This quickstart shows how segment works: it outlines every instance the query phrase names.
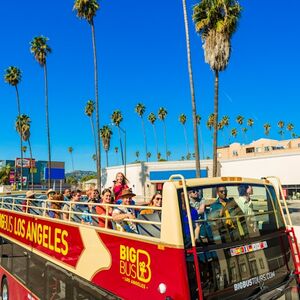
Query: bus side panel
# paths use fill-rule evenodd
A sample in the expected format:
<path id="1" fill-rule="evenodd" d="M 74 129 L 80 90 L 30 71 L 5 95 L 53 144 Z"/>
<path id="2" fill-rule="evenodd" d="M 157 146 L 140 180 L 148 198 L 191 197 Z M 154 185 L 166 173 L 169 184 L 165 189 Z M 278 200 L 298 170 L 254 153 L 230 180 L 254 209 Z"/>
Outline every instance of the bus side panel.
<path id="1" fill-rule="evenodd" d="M 164 299 L 169 296 L 172 299 L 190 299 L 187 276 L 185 257 L 185 253 L 183 249 L 178 249 L 152 243 L 143 242 L 133 238 L 131 239 L 119 236 L 110 235 L 99 233 L 99 237 L 110 251 L 112 258 L 112 263 L 109 269 L 96 273 L 92 280 L 96 284 L 112 292 L 125 299 Z M 166 286 L 166 291 L 163 295 L 159 291 L 159 285 L 163 290 Z"/>
<path id="2" fill-rule="evenodd" d="M 26 287 L 19 281 L 11 275 L 4 269 L 0 266 L 0 276 L 1 284 L 4 277 L 6 278 L 8 285 L 8 287 L 9 299 L 16 300 L 27 300 L 29 299 L 34 300 L 38 300 L 38 298 L 34 297 Z"/>

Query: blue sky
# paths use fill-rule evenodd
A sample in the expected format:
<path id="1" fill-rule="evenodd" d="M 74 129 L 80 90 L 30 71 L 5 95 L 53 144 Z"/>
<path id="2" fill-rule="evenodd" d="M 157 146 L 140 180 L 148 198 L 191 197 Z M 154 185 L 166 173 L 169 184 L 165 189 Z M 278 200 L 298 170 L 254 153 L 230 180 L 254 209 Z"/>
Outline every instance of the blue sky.
<path id="1" fill-rule="evenodd" d="M 113 1 L 101 1 L 101 8 L 95 20 L 98 53 L 101 126 L 110 123 L 110 115 L 116 109 L 120 109 L 124 117 L 122 124 L 127 133 L 128 162 L 135 160 L 135 151 L 140 151 L 142 158 L 144 151 L 141 123 L 133 108 L 139 102 L 146 104 L 146 117 L 151 112 L 156 113 L 161 105 L 169 112 L 166 120 L 168 141 L 172 159 L 180 159 L 186 152 L 182 125 L 178 121 L 179 113 L 187 114 L 187 128 L 191 153 L 193 148 L 192 137 L 191 106 L 186 57 L 185 38 L 181 1 L 167 0 L 138 1 L 134 0 L 117 0 Z M 84 107 L 88 99 L 94 99 L 91 31 L 87 23 L 78 19 L 72 10 L 73 0 L 59 0 L 45 1 L 33 0 L 4 1 L 1 6 L 3 12 L 0 21 L 2 45 L 0 52 L 0 74 L 2 78 L 7 67 L 13 64 L 22 70 L 24 76 L 19 86 L 22 113 L 30 115 L 32 122 L 31 138 L 34 157 L 41 160 L 47 160 L 47 147 L 45 123 L 43 70 L 35 61 L 29 51 L 29 43 L 33 37 L 41 34 L 49 38 L 49 44 L 53 52 L 48 58 L 49 104 L 53 160 L 65 160 L 67 170 L 71 169 L 70 158 L 66 148 L 73 146 L 75 169 L 95 170 L 91 157 L 94 152 L 89 120 L 84 114 Z M 247 141 L 263 137 L 263 124 L 268 122 L 272 125 L 270 138 L 279 139 L 277 123 L 280 119 L 295 125 L 295 133 L 300 134 L 299 109 L 300 92 L 298 71 L 300 66 L 299 51 L 300 28 L 297 23 L 300 4 L 299 0 L 291 0 L 285 8 L 280 0 L 240 1 L 243 9 L 239 27 L 232 40 L 232 54 L 228 68 L 220 74 L 220 89 L 219 108 L 220 116 L 229 115 L 231 120 L 230 128 L 239 128 L 234 119 L 240 114 L 255 121 L 254 130 L 247 133 Z M 202 126 L 205 156 L 211 155 L 212 135 L 205 125 L 207 117 L 213 110 L 213 74 L 204 60 L 201 40 L 195 32 L 190 17 L 190 32 L 198 113 L 204 118 Z M 14 127 L 17 111 L 15 90 L 0 79 L 0 96 L 1 102 L 0 159 L 13 159 L 19 155 L 19 139 Z M 155 146 L 151 124 L 146 120 L 149 150 L 155 157 Z M 164 154 L 163 131 L 162 122 L 156 121 L 159 138 L 159 150 Z M 118 146 L 118 131 L 114 130 L 111 148 Z M 228 131 L 220 135 L 220 144 L 228 143 Z M 112 150 L 109 155 L 110 164 L 117 164 L 117 158 Z M 187 0 L 190 16 L 192 7 L 197 1 Z M 245 143 L 245 139 L 240 132 L 236 140 Z"/>

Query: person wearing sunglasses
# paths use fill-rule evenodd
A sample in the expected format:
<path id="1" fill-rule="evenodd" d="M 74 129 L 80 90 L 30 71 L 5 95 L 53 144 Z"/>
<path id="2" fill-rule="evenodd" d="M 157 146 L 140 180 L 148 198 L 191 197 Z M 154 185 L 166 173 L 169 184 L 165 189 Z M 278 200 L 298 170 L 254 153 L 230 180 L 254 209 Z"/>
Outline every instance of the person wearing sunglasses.
<path id="1" fill-rule="evenodd" d="M 152 198 L 149 204 L 149 208 L 141 210 L 140 214 L 152 214 L 158 210 L 151 209 L 151 207 L 161 207 L 162 205 L 162 194 L 161 196 L 160 192 L 156 192 L 152 197 Z"/>

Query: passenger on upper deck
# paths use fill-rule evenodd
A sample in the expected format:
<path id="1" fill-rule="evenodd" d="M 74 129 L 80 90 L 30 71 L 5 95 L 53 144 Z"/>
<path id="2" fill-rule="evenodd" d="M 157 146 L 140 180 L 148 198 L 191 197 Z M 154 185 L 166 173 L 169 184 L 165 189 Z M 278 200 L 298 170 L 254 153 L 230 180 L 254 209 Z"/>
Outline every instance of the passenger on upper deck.
<path id="1" fill-rule="evenodd" d="M 61 217 L 61 212 L 60 212 L 62 204 L 63 204 L 64 198 L 63 194 L 54 194 L 52 197 L 50 207 L 51 210 L 49 210 L 49 216 L 53 218 L 60 219 Z"/>
<path id="2" fill-rule="evenodd" d="M 29 206 L 32 206 L 32 199 L 35 199 L 35 193 L 32 191 L 27 191 L 25 197 L 26 195 L 26 199 L 24 201 L 23 199 L 22 206 L 22 211 L 26 213 L 26 212 L 29 213 L 33 213 L 33 209 Z"/>
<path id="3" fill-rule="evenodd" d="M 121 194 L 123 190 L 125 190 L 129 188 L 128 184 L 129 182 L 128 180 L 122 172 L 118 172 L 116 175 L 116 177 L 113 188 L 114 198 L 115 198 L 114 200 L 115 202 L 119 199 L 121 198 Z"/>
<path id="4" fill-rule="evenodd" d="M 105 220 L 107 220 L 103 217 L 100 216 L 106 216 L 104 215 L 111 216 L 112 216 L 112 207 L 111 207 L 104 205 L 99 205 L 96 207 L 96 211 L 99 216 L 98 219 L 99 226 L 104 228 L 105 226 Z M 111 197 L 112 193 L 110 189 L 107 188 L 103 190 L 101 194 L 101 203 L 106 204 L 110 204 L 112 203 L 112 199 Z M 108 228 L 112 229 L 112 224 L 111 220 L 108 219 L 107 222 L 107 228 Z"/>
<path id="5" fill-rule="evenodd" d="M 129 190 L 123 190 L 121 195 L 120 196 L 122 200 L 122 204 L 118 207 L 115 208 L 112 213 L 113 221 L 117 222 L 116 223 L 116 229 L 122 231 L 130 232 L 134 233 L 138 233 L 136 225 L 134 222 L 130 222 L 130 220 L 126 221 L 123 219 L 135 219 L 136 217 L 134 208 L 130 208 L 122 205 L 130 205 L 130 201 L 132 197 L 137 196 Z"/>
<path id="6" fill-rule="evenodd" d="M 80 190 L 76 190 L 74 193 L 72 198 L 70 202 L 65 203 L 65 204 L 63 207 L 63 219 L 65 220 L 69 220 L 69 218 L 73 221 L 80 222 L 81 220 L 81 215 L 80 213 L 83 212 L 84 207 L 83 206 L 82 204 L 78 204 L 81 200 L 81 196 L 82 194 Z M 69 212 L 71 212 L 70 216 L 69 217 Z M 76 212 L 80 212 L 78 213 L 80 214 L 76 214 Z"/>
<path id="7" fill-rule="evenodd" d="M 71 191 L 68 187 L 67 189 L 65 189 L 63 194 L 65 202 L 66 201 L 70 201 L 72 197 L 71 195 Z"/>
<path id="8" fill-rule="evenodd" d="M 95 198 L 91 198 L 87 200 L 89 201 L 85 207 L 82 207 L 84 213 L 81 217 L 81 223 L 91 225 L 96 225 L 97 223 L 96 217 L 94 216 L 92 216 L 96 214 L 96 209 L 95 205 L 96 201 Z"/>
<path id="9" fill-rule="evenodd" d="M 52 189 L 49 189 L 46 193 L 47 197 L 46 204 L 44 208 L 46 208 L 46 212 L 47 210 L 48 212 L 49 217 L 54 218 L 54 212 L 50 210 L 51 205 L 53 197 L 54 196 L 56 192 Z"/>
<path id="10" fill-rule="evenodd" d="M 149 208 L 147 209 L 142 209 L 140 212 L 140 214 L 153 214 L 154 212 L 158 212 L 160 213 L 162 211 L 158 211 L 150 208 L 153 207 L 161 207 L 162 205 L 162 196 L 160 192 L 156 192 L 153 196 L 149 204 Z"/>

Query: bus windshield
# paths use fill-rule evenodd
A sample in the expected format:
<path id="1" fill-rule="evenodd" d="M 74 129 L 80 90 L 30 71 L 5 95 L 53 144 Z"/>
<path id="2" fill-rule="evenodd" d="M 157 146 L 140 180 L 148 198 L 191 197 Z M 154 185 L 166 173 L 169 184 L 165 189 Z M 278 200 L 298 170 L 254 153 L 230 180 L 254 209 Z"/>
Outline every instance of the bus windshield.
<path id="1" fill-rule="evenodd" d="M 201 186 L 190 188 L 187 190 L 190 205 L 191 217 L 193 222 L 194 232 L 197 244 L 201 246 L 239 241 L 248 238 L 252 238 L 267 234 L 284 227 L 284 223 L 280 211 L 275 191 L 273 186 L 241 183 L 243 184 L 214 185 L 212 186 Z M 183 205 L 183 216 L 182 218 L 185 241 L 188 242 L 190 238 L 187 221 L 184 216 L 185 212 L 185 205 Z M 180 197 L 183 201 L 183 194 L 180 190 Z"/>

